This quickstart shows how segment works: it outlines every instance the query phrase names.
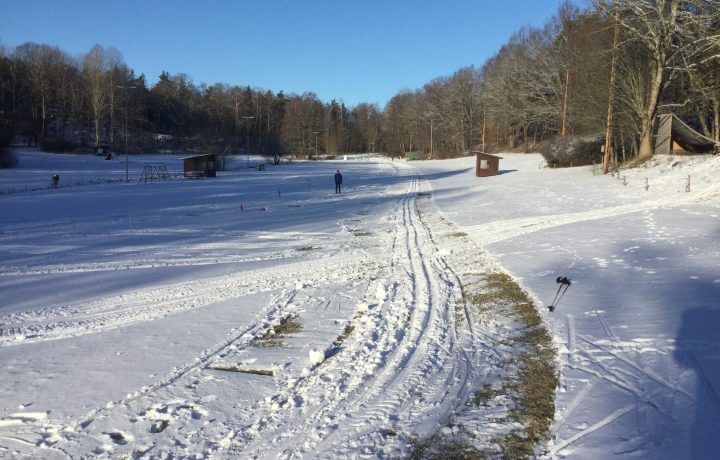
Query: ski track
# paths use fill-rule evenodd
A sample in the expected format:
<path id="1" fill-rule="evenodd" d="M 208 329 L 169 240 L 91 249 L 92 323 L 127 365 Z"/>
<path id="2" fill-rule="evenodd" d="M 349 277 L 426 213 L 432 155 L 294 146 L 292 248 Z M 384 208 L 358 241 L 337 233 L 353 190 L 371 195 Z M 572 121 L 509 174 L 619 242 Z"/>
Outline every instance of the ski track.
<path id="1" fill-rule="evenodd" d="M 631 405 L 618 409 L 611 414 L 587 428 L 579 432 L 554 446 L 550 453 L 553 457 L 561 451 L 561 450 L 566 448 L 581 438 L 586 436 L 600 429 L 635 409 L 635 405 Z"/>
<path id="2" fill-rule="evenodd" d="M 673 406 L 678 403 L 676 395 L 684 395 L 686 403 L 696 404 L 696 396 L 676 382 L 670 381 L 629 356 L 634 350 L 621 341 L 599 311 L 593 310 L 588 312 L 599 320 L 602 331 L 610 341 L 572 332 L 568 340 L 566 369 L 563 374 L 570 370 L 579 371 L 592 376 L 564 410 L 559 410 L 552 431 L 556 433 L 562 430 L 571 435 L 565 439 L 558 439 L 551 443 L 549 454 L 551 458 L 569 455 L 569 452 L 563 452 L 581 439 L 608 425 L 629 412 L 635 411 L 637 435 L 632 439 L 640 442 L 628 447 L 629 452 L 642 451 L 641 446 L 653 439 L 661 439 L 664 434 L 643 423 L 644 415 L 648 410 L 666 420 L 674 419 Z M 581 431 L 562 429 L 566 425 L 566 420 L 586 398 L 602 388 L 603 383 L 628 393 L 636 402 L 605 416 Z M 656 342 L 657 349 L 662 351 L 663 346 Z M 642 350 L 637 359 L 642 359 Z M 574 345 L 570 349 L 571 338 Z"/>
<path id="3" fill-rule="evenodd" d="M 258 255 L 211 254 L 215 250 L 230 245 L 235 249 L 247 253 L 250 249 L 256 251 L 267 245 L 262 241 L 269 238 L 300 242 L 300 236 L 295 233 L 275 232 L 271 233 L 255 232 L 245 232 L 240 235 L 230 235 L 223 233 L 201 235 L 204 237 L 221 239 L 241 237 L 252 240 L 251 244 L 241 242 L 184 244 L 170 251 L 160 246 L 139 246 L 133 251 L 138 254 L 152 254 L 152 257 L 102 262 L 92 262 L 69 264 L 46 264 L 35 267 L 15 265 L 5 265 L 0 268 L 0 277 L 57 274 L 100 272 L 165 267 L 178 267 L 229 264 L 241 264 L 261 261 L 284 260 L 302 257 L 295 249 L 280 251 L 267 255 Z M 5 246 L 33 246 L 33 243 L 23 242 L 27 234 L 33 234 L 33 240 L 49 241 L 76 238 L 95 238 L 100 239 L 107 238 L 107 235 L 94 235 L 65 233 L 35 234 L 30 230 L 16 229 L 13 236 L 0 237 Z M 165 237 L 175 233 L 167 229 L 152 229 L 128 233 L 132 236 L 149 236 L 156 235 Z M 327 234 L 313 233 L 303 235 L 302 241 L 306 241 L 310 238 L 317 240 L 325 240 L 331 237 Z M 192 237 L 199 237 L 192 231 Z"/>
<path id="4" fill-rule="evenodd" d="M 19 439 L 71 458 L 89 455 L 178 456 L 191 455 L 251 458 L 292 458 L 308 456 L 315 458 L 396 458 L 409 456 L 413 439 L 423 440 L 439 432 L 468 400 L 471 394 L 491 373 L 502 373 L 503 364 L 516 350 L 495 343 L 493 333 L 506 326 L 496 318 L 485 324 L 468 304 L 462 279 L 446 260 L 440 245 L 423 213 L 437 213 L 424 182 L 415 174 L 403 187 L 385 221 L 392 225 L 392 233 L 384 237 L 388 250 L 386 258 L 372 259 L 362 247 L 347 258 L 348 248 L 321 258 L 284 264 L 249 272 L 169 285 L 74 305 L 0 316 L 0 348 L 93 333 L 146 321 L 259 292 L 275 292 L 267 305 L 245 327 L 231 330 L 224 340 L 180 364 L 167 375 L 119 400 L 110 402 L 75 420 L 27 420 L 11 431 Z M 311 297 L 298 308 L 292 302 L 305 287 L 327 285 L 333 279 L 350 280 L 375 272 L 362 299 L 370 308 L 350 320 L 355 329 L 340 347 L 325 349 L 325 360 L 304 372 L 279 372 L 274 379 L 275 394 L 225 414 L 229 418 L 220 424 L 210 420 L 205 406 L 214 396 L 203 389 L 203 372 L 217 360 L 227 360 L 251 346 L 252 341 L 299 311 L 311 311 L 311 304 L 327 309 L 334 299 Z M 504 399 L 476 416 L 499 428 L 494 415 L 503 411 Z M 485 255 L 473 256 L 471 265 L 474 272 L 499 268 Z M 172 434 L 159 438 L 156 420 L 172 420 Z M 38 272 L 53 271 L 58 267 L 39 267 Z M 93 270 L 110 269 L 99 263 Z"/>
<path id="5" fill-rule="evenodd" d="M 350 337 L 343 350 L 320 365 L 321 369 L 275 396 L 272 401 L 285 409 L 288 401 L 305 401 L 301 406 L 287 409 L 291 414 L 260 407 L 261 417 L 235 435 L 231 453 L 252 458 L 290 458 L 312 452 L 315 458 L 332 458 L 349 455 L 359 447 L 370 456 L 398 456 L 402 450 L 388 433 L 399 431 L 427 436 L 443 425 L 454 408 L 467 398 L 473 368 L 463 346 L 472 343 L 472 328 L 459 329 L 454 319 L 454 299 L 461 297 L 460 284 L 456 275 L 447 273 L 448 266 L 437 254 L 437 247 L 426 224 L 422 222 L 417 206 L 419 182 L 416 177 L 400 199 L 393 239 L 390 272 L 381 303 L 363 318 L 365 325 L 363 333 Z M 347 371 L 360 364 L 359 373 Z"/>
<path id="6" fill-rule="evenodd" d="M 170 374 L 128 395 L 120 401 L 112 401 L 74 421 L 46 419 L 46 414 L 39 420 L 6 418 L 0 420 L 0 438 L 38 447 L 72 458 L 88 455 L 86 445 L 98 446 L 93 455 L 105 455 L 113 450 L 107 448 L 108 443 L 122 445 L 133 441 L 131 434 L 112 429 L 120 412 L 133 422 L 146 419 L 147 407 L 174 407 L 173 413 L 189 412 L 192 419 L 204 418 L 199 402 L 164 402 L 161 393 L 178 385 L 188 387 L 187 381 L 199 381 L 195 376 L 206 369 L 214 360 L 248 348 L 253 340 L 297 313 L 291 303 L 299 291 L 309 285 L 326 283 L 332 279 L 350 280 L 362 273 L 381 270 L 381 265 L 370 259 L 364 251 L 355 251 L 351 258 L 342 250 L 328 256 L 233 275 L 202 279 L 194 282 L 184 282 L 149 290 L 144 290 L 77 305 L 41 309 L 0 316 L 0 346 L 15 346 L 102 332 L 107 329 L 127 326 L 139 322 L 151 322 L 169 315 L 260 292 L 280 291 L 246 328 L 231 330 L 226 339 L 173 369 Z M 3 436 L 4 427 L 10 427 L 15 437 Z M 97 426 L 107 426 L 107 430 L 99 432 Z M 121 441 L 115 440 L 111 436 L 121 436 Z"/>
<path id="7" fill-rule="evenodd" d="M 95 333 L 144 321 L 151 321 L 168 315 L 206 306 L 210 304 L 259 292 L 266 292 L 293 283 L 298 279 L 319 280 L 332 269 L 344 274 L 354 273 L 363 265 L 373 265 L 371 261 L 340 256 L 332 257 L 281 266 L 228 276 L 208 278 L 193 282 L 185 282 L 154 289 L 139 291 L 86 303 L 59 308 L 47 308 L 0 316 L 0 347 L 50 340 Z"/>
<path id="8" fill-rule="evenodd" d="M 232 350 L 247 348 L 255 338 L 295 313 L 288 307 L 301 288 L 288 289 L 273 297 L 266 307 L 257 315 L 257 319 L 244 329 L 232 331 L 225 340 L 206 350 L 189 362 L 174 368 L 172 372 L 154 383 L 146 386 L 118 401 L 113 401 L 98 409 L 94 409 L 84 416 L 71 423 L 48 420 L 39 420 L 35 423 L 23 423 L 23 429 L 14 431 L 18 436 L 23 435 L 31 439 L 39 433 L 45 433 L 40 440 L 35 441 L 35 445 L 61 453 L 68 458 L 83 457 L 89 453 L 83 451 L 83 446 L 90 445 L 99 447 L 92 454 L 108 453 L 101 446 L 105 445 L 113 435 L 122 434 L 125 441 L 133 439 L 130 435 L 121 431 L 109 429 L 108 431 L 84 430 L 92 425 L 106 425 L 112 427 L 114 415 L 118 412 L 135 414 L 139 420 L 144 416 L 147 408 L 143 396 L 154 395 L 151 399 L 155 402 L 152 407 L 166 407 L 173 404 L 181 409 L 192 409 L 191 413 L 192 419 L 207 415 L 196 411 L 193 404 L 182 401 L 174 401 L 164 402 L 156 397 L 160 390 L 178 383 L 182 379 L 206 368 L 215 358 L 220 357 Z M 63 439 L 58 439 L 47 434 L 63 433 Z"/>

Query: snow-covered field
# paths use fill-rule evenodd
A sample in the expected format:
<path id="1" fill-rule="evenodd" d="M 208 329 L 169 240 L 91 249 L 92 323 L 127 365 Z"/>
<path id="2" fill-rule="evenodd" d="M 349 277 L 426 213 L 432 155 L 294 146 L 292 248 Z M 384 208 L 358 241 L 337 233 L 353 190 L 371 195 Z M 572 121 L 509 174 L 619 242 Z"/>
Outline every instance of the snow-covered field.
<path id="1" fill-rule="evenodd" d="M 0 171 L 0 457 L 58 458 L 144 456 L 151 458 L 225 457 L 266 458 L 395 458 L 407 456 L 419 441 L 437 432 L 458 436 L 491 453 L 494 438 L 517 428 L 502 418 L 508 409 L 502 396 L 480 407 L 466 404 L 474 392 L 507 376 L 515 350 L 501 345 L 515 325 L 501 317 L 488 320 L 462 302 L 462 289 L 471 274 L 503 269 L 512 274 L 535 299 L 556 342 L 561 375 L 552 440 L 537 452 L 543 457 L 712 458 L 720 448 L 720 363 L 717 351 L 720 340 L 720 249 L 715 245 L 720 227 L 719 157 L 664 157 L 615 178 L 593 175 L 592 168 L 544 169 L 539 155 L 505 155 L 499 177 L 475 179 L 473 159 L 407 163 L 372 157 L 343 161 L 282 164 L 263 171 L 237 169 L 206 180 L 182 180 L 180 159 L 173 156 L 131 156 L 129 162 L 131 181 L 125 184 L 125 157 L 110 162 L 98 157 L 47 154 L 22 150 L 18 169 Z M 145 162 L 163 162 L 174 177 L 170 181 L 136 182 Z M 574 282 L 553 313 L 545 308 L 555 295 L 558 275 Z M 338 167 L 344 174 L 344 194 L 335 196 L 332 177 Z M 60 188 L 50 190 L 50 175 L 60 174 Z"/>

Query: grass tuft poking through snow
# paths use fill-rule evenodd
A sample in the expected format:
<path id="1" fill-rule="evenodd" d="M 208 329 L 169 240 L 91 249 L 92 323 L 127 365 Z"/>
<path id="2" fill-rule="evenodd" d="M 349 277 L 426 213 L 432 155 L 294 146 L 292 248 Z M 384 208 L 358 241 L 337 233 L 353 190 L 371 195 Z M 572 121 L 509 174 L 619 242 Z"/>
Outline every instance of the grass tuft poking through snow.
<path id="1" fill-rule="evenodd" d="M 334 347 L 340 347 L 351 333 L 355 330 L 355 326 L 351 323 L 347 325 L 346 326 L 343 331 L 334 341 L 332 345 Z"/>
<path id="2" fill-rule="evenodd" d="M 483 453 L 479 452 L 463 440 L 454 439 L 449 441 L 442 439 L 438 434 L 421 442 L 412 439 L 413 450 L 409 458 L 411 460 L 419 460 L 423 459 L 434 460 L 479 460 L 487 458 Z"/>
<path id="3" fill-rule="evenodd" d="M 480 405 L 501 394 L 507 394 L 517 405 L 508 412 L 508 419 L 521 423 L 523 428 L 495 441 L 500 445 L 505 457 L 510 458 L 528 458 L 533 456 L 535 446 L 540 442 L 548 439 L 550 427 L 555 413 L 555 390 L 559 383 L 558 371 L 555 366 L 555 352 L 550 335 L 545 327 L 534 303 L 525 291 L 506 273 L 492 273 L 485 276 L 484 292 L 468 293 L 468 300 L 479 307 L 481 311 L 486 311 L 490 306 L 509 308 L 510 313 L 522 323 L 521 333 L 512 339 L 514 345 L 521 346 L 523 350 L 518 360 L 519 369 L 516 375 L 504 382 L 503 387 L 497 388 L 487 385 L 473 396 L 473 402 Z"/>
<path id="4" fill-rule="evenodd" d="M 477 405 L 482 405 L 486 403 L 492 399 L 504 393 L 505 388 L 495 388 L 490 384 L 485 384 L 482 389 L 477 391 L 474 395 L 472 399 L 473 403 Z"/>
<path id="5" fill-rule="evenodd" d="M 255 347 L 283 347 L 287 344 L 281 340 L 287 338 L 289 334 L 293 334 L 301 331 L 303 328 L 302 322 L 299 316 L 292 316 L 282 320 L 279 324 L 271 328 L 264 334 L 256 338 L 251 345 Z"/>
<path id="6" fill-rule="evenodd" d="M 262 368 L 258 368 L 242 367 L 234 365 L 214 365 L 208 367 L 211 369 L 221 371 L 251 374 L 265 376 L 274 376 L 274 371 L 271 369 Z"/>
<path id="7" fill-rule="evenodd" d="M 309 245 L 305 245 L 307 246 L 304 246 L 297 248 L 297 251 L 301 252 L 319 250 L 320 248 L 320 247 Z"/>

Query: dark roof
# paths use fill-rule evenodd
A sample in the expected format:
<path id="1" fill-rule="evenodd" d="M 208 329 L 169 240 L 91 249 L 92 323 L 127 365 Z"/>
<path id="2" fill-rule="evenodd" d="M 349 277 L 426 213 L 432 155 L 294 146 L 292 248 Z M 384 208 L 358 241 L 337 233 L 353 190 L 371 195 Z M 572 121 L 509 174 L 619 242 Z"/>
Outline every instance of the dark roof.
<path id="1" fill-rule="evenodd" d="M 491 154 L 490 154 L 482 152 L 477 151 L 473 153 L 477 154 L 475 155 L 480 155 L 492 157 L 500 159 L 502 159 L 504 158 L 497 155 Z"/>
<path id="2" fill-rule="evenodd" d="M 191 159 L 197 159 L 201 158 L 214 157 L 219 155 L 221 154 L 217 154 L 213 153 L 214 154 L 204 154 L 189 156 L 187 157 L 183 157 L 179 158 L 182 160 Z"/>
<path id="3" fill-rule="evenodd" d="M 697 132 L 686 124 L 676 116 L 672 114 L 672 138 L 685 149 L 693 152 L 712 151 L 717 142 Z"/>

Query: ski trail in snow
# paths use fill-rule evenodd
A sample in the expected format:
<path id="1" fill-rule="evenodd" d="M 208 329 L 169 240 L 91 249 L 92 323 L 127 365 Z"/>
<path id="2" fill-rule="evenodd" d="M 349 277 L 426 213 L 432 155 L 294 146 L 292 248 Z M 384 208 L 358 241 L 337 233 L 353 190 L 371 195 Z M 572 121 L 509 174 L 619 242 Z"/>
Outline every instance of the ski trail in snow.
<path id="1" fill-rule="evenodd" d="M 559 413 L 554 423 L 551 431 L 555 431 L 575 410 L 592 391 L 599 379 L 598 377 L 593 377 L 577 394 L 568 406 L 560 413 L 555 411 Z"/>
<path id="2" fill-rule="evenodd" d="M 617 342 L 618 338 L 617 335 L 616 335 L 607 322 L 602 316 L 600 311 L 596 310 L 594 312 L 607 336 L 612 340 Z"/>
<path id="3" fill-rule="evenodd" d="M 83 454 L 81 446 L 87 444 L 99 446 L 108 441 L 108 433 L 115 433 L 114 427 L 119 413 L 131 416 L 133 423 L 148 417 L 146 405 L 143 400 L 145 396 L 158 394 L 160 390 L 174 385 L 189 375 L 202 371 L 214 360 L 232 351 L 249 347 L 252 341 L 272 327 L 280 323 L 296 312 L 288 308 L 301 288 L 294 288 L 283 292 L 273 297 L 264 310 L 258 313 L 257 320 L 241 330 L 235 330 L 223 341 L 204 351 L 192 360 L 177 367 L 169 374 L 152 384 L 146 386 L 118 401 L 110 401 L 103 407 L 94 409 L 68 426 L 58 422 L 29 423 L 19 432 L 31 437 L 41 431 L 40 427 L 46 429 L 52 426 L 52 431 L 65 433 L 65 437 L 59 442 L 52 440 L 47 445 L 40 440 L 38 445 L 61 452 L 70 458 Z M 205 416 L 193 409 L 193 418 Z M 151 399 L 157 401 L 157 395 Z M 191 409 L 192 405 L 184 404 Z M 124 432 L 125 437 L 131 436 Z"/>
<path id="4" fill-rule="evenodd" d="M 550 455 L 554 457 L 563 449 L 564 449 L 579 439 L 592 433 L 611 423 L 620 417 L 621 417 L 636 408 L 633 404 L 622 408 L 618 409 L 606 417 L 594 424 L 565 440 L 561 441 L 552 447 Z"/>
<path id="5" fill-rule="evenodd" d="M 26 313 L 18 313 L 0 316 L 0 347 L 32 343 L 101 332 L 108 329 L 125 326 L 139 322 L 150 321 L 172 314 L 203 307 L 214 303 L 255 293 L 273 290 L 293 283 L 298 279 L 322 279 L 330 267 L 341 274 L 356 272 L 359 265 L 373 263 L 362 259 L 349 258 L 341 256 L 327 258 L 249 272 L 227 277 L 206 278 L 196 282 L 184 282 L 156 289 L 139 291 L 68 307 L 39 309 Z"/>
<path id="6" fill-rule="evenodd" d="M 567 335 L 567 344 L 568 360 L 571 364 L 574 360 L 574 356 L 576 351 L 576 332 L 575 319 L 573 315 L 569 314 L 566 315 Z"/>
<path id="7" fill-rule="evenodd" d="M 586 343 L 610 355 L 658 383 L 673 391 L 676 391 L 686 396 L 691 400 L 695 401 L 695 396 L 686 390 L 675 385 L 665 379 L 652 370 L 643 367 L 621 354 L 610 349 L 610 348 L 601 346 L 591 339 L 582 335 L 577 335 L 581 340 Z M 601 366 L 606 370 L 607 370 L 606 364 Z M 597 365 L 601 364 L 596 360 Z"/>
<path id="8" fill-rule="evenodd" d="M 454 407 L 464 401 L 469 391 L 467 383 L 473 369 L 463 348 L 455 320 L 453 301 L 462 295 L 456 274 L 448 274 L 447 265 L 437 254 L 437 248 L 428 227 L 423 223 L 417 206 L 419 183 L 415 177 L 403 194 L 396 210 L 398 223 L 393 236 L 390 268 L 381 305 L 362 318 L 363 331 L 350 337 L 344 349 L 320 366 L 299 384 L 275 397 L 275 401 L 310 401 L 291 416 L 271 411 L 236 436 L 235 453 L 252 457 L 267 457 L 269 452 L 283 452 L 286 458 L 311 452 L 319 459 L 347 455 L 358 446 L 381 447 L 387 442 L 386 455 L 399 454 L 390 436 L 381 434 L 401 430 L 427 436 L 444 423 Z M 472 329 L 462 332 L 468 343 L 472 343 Z"/>

